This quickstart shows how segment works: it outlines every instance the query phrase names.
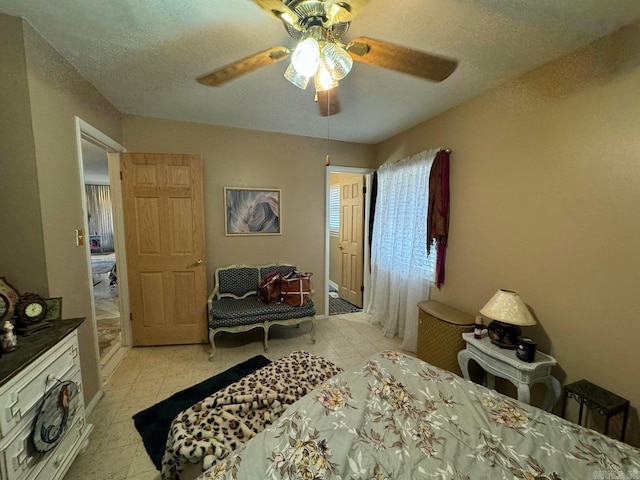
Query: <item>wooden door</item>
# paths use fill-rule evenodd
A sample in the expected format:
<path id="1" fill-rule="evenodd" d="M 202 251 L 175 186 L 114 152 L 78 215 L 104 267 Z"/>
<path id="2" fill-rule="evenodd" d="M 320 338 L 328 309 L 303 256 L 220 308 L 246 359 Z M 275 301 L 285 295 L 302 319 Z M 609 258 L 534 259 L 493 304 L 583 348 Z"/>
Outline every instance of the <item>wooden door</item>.
<path id="1" fill-rule="evenodd" d="M 202 163 L 199 156 L 162 154 L 122 153 L 121 160 L 123 205 L 133 344 L 137 346 L 150 345 L 189 344 L 206 342 L 206 282 L 202 174 Z"/>
<path id="2" fill-rule="evenodd" d="M 364 176 L 360 175 L 341 175 L 340 182 L 341 193 L 340 198 L 340 275 L 339 296 L 362 309 L 363 287 L 363 252 L 364 242 L 363 238 L 364 206 L 363 198 Z"/>

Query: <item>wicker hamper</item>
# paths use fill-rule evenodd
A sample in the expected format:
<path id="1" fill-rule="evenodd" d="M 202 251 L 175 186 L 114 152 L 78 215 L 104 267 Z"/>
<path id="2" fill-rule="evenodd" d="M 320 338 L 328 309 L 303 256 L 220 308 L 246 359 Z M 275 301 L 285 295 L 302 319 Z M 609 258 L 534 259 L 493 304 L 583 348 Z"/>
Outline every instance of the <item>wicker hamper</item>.
<path id="1" fill-rule="evenodd" d="M 457 359 L 458 352 L 466 347 L 462 337 L 462 333 L 474 331 L 474 317 L 437 301 L 423 301 L 418 304 L 419 316 L 417 358 L 461 376 L 461 372 Z"/>

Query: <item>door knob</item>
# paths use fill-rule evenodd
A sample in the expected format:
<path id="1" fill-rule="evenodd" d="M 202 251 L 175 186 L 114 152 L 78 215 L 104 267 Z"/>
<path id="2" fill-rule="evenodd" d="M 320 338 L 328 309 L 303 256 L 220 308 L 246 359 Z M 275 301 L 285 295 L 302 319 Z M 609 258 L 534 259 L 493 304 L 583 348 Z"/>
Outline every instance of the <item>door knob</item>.
<path id="1" fill-rule="evenodd" d="M 186 266 L 186 268 L 190 268 L 202 265 L 204 263 L 202 259 L 198 259 L 198 260 L 191 264 Z"/>

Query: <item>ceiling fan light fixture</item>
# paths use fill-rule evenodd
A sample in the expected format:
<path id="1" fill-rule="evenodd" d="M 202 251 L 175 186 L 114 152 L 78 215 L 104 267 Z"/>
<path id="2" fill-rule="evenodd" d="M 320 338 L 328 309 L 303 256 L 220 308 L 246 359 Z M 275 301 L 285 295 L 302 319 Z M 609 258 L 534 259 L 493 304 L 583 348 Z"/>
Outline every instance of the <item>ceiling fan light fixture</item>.
<path id="1" fill-rule="evenodd" d="M 309 77 L 299 74 L 291 62 L 283 75 L 290 83 L 303 90 L 307 87 L 309 81 Z"/>
<path id="2" fill-rule="evenodd" d="M 349 73 L 353 65 L 353 60 L 346 50 L 339 45 L 327 41 L 322 48 L 321 54 L 322 62 L 334 80 L 341 80 Z"/>
<path id="3" fill-rule="evenodd" d="M 308 37 L 300 42 L 292 53 L 291 63 L 298 73 L 306 77 L 312 77 L 317 72 L 320 61 L 320 53 L 318 41 L 314 38 Z"/>
<path id="4" fill-rule="evenodd" d="M 282 22 L 284 28 L 297 45 L 293 52 L 285 46 L 275 46 L 236 61 L 197 78 L 198 82 L 206 86 L 218 87 L 238 77 L 289 58 L 290 62 L 283 76 L 293 85 L 304 90 L 313 76 L 318 105 L 322 116 L 330 116 L 339 113 L 338 82 L 349 74 L 353 66 L 353 61 L 387 69 L 440 83 L 453 73 L 458 64 L 456 60 L 415 50 L 411 48 L 368 37 L 359 37 L 347 43 L 343 39 L 353 19 L 371 0 L 252 0 L 261 8 Z"/>

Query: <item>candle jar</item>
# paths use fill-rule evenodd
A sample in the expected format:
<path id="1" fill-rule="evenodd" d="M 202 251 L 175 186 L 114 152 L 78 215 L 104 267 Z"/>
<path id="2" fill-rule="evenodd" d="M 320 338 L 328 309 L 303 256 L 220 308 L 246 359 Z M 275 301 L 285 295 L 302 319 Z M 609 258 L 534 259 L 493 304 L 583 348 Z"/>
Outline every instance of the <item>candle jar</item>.
<path id="1" fill-rule="evenodd" d="M 483 330 L 484 330 L 483 319 L 480 315 L 475 317 L 474 332 L 474 337 L 477 339 L 481 339 Z"/>

